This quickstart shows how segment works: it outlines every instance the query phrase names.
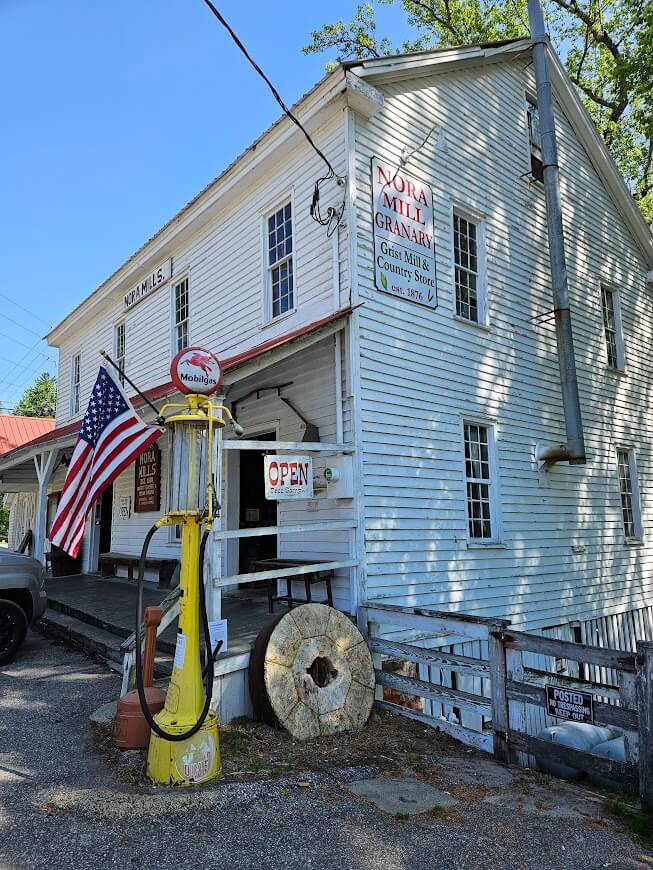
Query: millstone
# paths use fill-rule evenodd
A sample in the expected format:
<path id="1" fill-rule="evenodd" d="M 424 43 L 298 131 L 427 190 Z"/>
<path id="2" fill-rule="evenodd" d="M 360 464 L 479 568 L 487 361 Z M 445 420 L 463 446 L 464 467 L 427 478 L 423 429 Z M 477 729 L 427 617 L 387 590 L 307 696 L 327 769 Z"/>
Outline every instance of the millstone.
<path id="1" fill-rule="evenodd" d="M 262 681 L 270 710 L 280 725 L 296 738 L 302 739 L 362 728 L 370 714 L 374 698 L 374 673 L 370 653 L 362 636 L 353 623 L 341 612 L 321 604 L 305 604 L 285 613 L 272 628 L 262 660 Z"/>

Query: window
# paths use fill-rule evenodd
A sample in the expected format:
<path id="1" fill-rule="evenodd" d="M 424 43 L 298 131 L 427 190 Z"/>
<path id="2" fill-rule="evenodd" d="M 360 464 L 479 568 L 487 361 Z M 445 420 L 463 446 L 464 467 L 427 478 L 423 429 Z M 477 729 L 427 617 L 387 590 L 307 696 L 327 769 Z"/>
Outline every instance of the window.
<path id="1" fill-rule="evenodd" d="M 120 369 L 123 371 L 125 370 L 125 323 L 124 321 L 116 325 L 115 330 L 115 360 Z M 119 378 L 120 382 L 124 387 L 124 375 L 119 373 Z"/>
<path id="2" fill-rule="evenodd" d="M 617 459 L 624 533 L 627 540 L 639 540 L 642 536 L 641 513 L 640 509 L 635 452 L 633 449 L 617 449 Z"/>
<path id="3" fill-rule="evenodd" d="M 624 348 L 621 324 L 621 318 L 618 293 L 603 286 L 601 290 L 603 319 L 608 367 L 615 370 L 624 370 Z"/>
<path id="4" fill-rule="evenodd" d="M 529 137 L 531 161 L 531 172 L 534 178 L 539 181 L 543 181 L 543 170 L 541 140 L 539 111 L 537 105 L 533 99 L 527 98 L 527 110 Z"/>
<path id="5" fill-rule="evenodd" d="M 174 286 L 174 338 L 176 353 L 189 346 L 189 281 L 187 277 Z"/>
<path id="6" fill-rule="evenodd" d="M 81 355 L 77 352 L 72 359 L 71 384 L 71 415 L 75 417 L 80 411 L 81 369 Z"/>
<path id="7" fill-rule="evenodd" d="M 292 216 L 292 209 L 290 201 L 267 218 L 268 293 L 270 301 L 270 320 L 278 317 L 294 308 L 293 243 Z"/>
<path id="8" fill-rule="evenodd" d="M 482 242 L 481 235 L 481 225 L 455 212 L 453 217 L 454 251 L 456 312 L 457 316 L 475 323 L 481 323 L 485 321 L 484 289 L 481 275 L 479 246 Z"/>
<path id="9" fill-rule="evenodd" d="M 491 443 L 492 431 L 490 427 L 475 423 L 464 422 L 464 446 L 468 531 L 470 540 L 489 541 L 496 539 L 496 519 L 493 515 L 492 503 L 493 493 L 491 451 Z"/>

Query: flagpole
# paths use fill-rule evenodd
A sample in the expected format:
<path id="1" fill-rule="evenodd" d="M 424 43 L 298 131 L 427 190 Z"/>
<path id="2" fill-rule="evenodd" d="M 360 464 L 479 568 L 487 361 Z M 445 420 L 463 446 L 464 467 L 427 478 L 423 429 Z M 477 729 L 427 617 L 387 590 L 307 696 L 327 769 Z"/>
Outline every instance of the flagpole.
<path id="1" fill-rule="evenodd" d="M 156 413 L 157 423 L 163 424 L 164 421 L 159 410 L 132 381 L 126 374 L 122 368 L 109 356 L 107 352 L 102 350 L 99 354 L 115 368 L 117 372 L 121 375 L 151 409 Z"/>

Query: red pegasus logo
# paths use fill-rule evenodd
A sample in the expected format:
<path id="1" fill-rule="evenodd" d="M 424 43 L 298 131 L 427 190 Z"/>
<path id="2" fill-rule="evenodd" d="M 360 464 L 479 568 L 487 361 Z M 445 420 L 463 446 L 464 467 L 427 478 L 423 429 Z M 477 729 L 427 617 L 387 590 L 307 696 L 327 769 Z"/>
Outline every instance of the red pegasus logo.
<path id="1" fill-rule="evenodd" d="M 212 360 L 211 356 L 201 353 L 195 352 L 185 361 L 190 365 L 198 367 L 203 371 L 206 376 L 210 376 L 211 372 L 211 366 Z"/>

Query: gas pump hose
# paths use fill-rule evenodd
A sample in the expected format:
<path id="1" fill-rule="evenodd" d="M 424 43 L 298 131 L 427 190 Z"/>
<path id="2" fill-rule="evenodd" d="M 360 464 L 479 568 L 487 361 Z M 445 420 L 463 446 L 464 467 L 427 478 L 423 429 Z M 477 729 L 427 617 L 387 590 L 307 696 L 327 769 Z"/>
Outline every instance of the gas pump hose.
<path id="1" fill-rule="evenodd" d="M 143 683 L 142 658 L 142 649 L 140 639 L 140 629 L 143 617 L 143 589 L 146 559 L 150 541 L 158 528 L 155 524 L 148 532 L 143 544 L 139 562 L 137 597 L 135 658 L 136 684 L 143 715 L 152 730 L 161 738 L 173 742 L 179 742 L 189 739 L 200 730 L 209 712 L 214 678 L 214 653 L 211 649 L 204 581 L 204 555 L 210 531 L 205 531 L 202 537 L 199 555 L 199 595 L 201 624 L 204 634 L 206 654 L 206 665 L 204 671 L 206 678 L 205 704 L 198 720 L 189 730 L 181 734 L 171 734 L 162 729 L 155 720 L 150 711 L 146 699 Z"/>

